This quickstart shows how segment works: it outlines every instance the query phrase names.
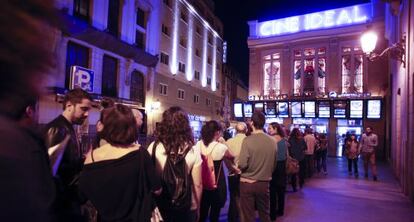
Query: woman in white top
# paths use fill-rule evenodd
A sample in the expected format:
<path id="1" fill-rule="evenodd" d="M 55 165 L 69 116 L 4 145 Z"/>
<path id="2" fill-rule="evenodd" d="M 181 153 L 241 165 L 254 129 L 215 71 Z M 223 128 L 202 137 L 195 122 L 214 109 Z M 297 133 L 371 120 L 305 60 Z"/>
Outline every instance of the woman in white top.
<path id="1" fill-rule="evenodd" d="M 203 189 L 203 193 L 201 203 L 200 222 L 206 221 L 209 216 L 210 222 L 215 222 L 219 220 L 220 212 L 226 201 L 227 190 L 224 172 L 223 169 L 223 159 L 233 160 L 234 156 L 229 152 L 227 146 L 222 143 L 218 142 L 218 141 L 221 136 L 222 129 L 220 125 L 217 121 L 211 120 L 206 123 L 202 128 L 201 133 L 201 140 L 197 142 L 195 147 L 200 150 L 203 155 L 211 155 L 214 163 L 214 170 L 217 183 L 217 188 L 211 190 Z"/>
<path id="2" fill-rule="evenodd" d="M 189 221 L 193 222 L 197 220 L 199 209 L 202 189 L 201 172 L 201 155 L 199 149 L 194 149 L 193 147 L 194 143 L 192 131 L 189 122 L 188 115 L 179 107 L 171 107 L 163 113 L 162 121 L 157 127 L 155 134 L 156 140 L 148 146 L 148 151 L 156 163 L 156 171 L 160 176 L 164 175 L 168 155 L 172 157 L 176 154 L 185 160 L 187 173 L 189 173 L 183 177 L 190 178 L 191 194 L 191 199 L 189 205 L 192 205 L 187 209 L 183 209 L 179 207 L 173 206 L 171 194 L 169 194 L 168 182 L 162 180 L 163 186 L 163 191 L 161 195 L 157 200 L 157 205 L 160 211 L 164 221 L 182 221 L 184 222 Z"/>

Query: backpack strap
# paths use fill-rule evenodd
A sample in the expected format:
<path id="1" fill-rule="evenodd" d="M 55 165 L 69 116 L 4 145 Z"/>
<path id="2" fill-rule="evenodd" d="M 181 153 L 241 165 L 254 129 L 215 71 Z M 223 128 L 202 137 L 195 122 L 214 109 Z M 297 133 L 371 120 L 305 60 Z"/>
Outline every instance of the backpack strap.
<path id="1" fill-rule="evenodd" d="M 152 159 L 154 166 L 156 163 L 156 155 L 155 157 L 156 153 L 156 147 L 158 146 L 159 142 L 160 141 L 156 140 L 153 145 L 152 150 Z"/>

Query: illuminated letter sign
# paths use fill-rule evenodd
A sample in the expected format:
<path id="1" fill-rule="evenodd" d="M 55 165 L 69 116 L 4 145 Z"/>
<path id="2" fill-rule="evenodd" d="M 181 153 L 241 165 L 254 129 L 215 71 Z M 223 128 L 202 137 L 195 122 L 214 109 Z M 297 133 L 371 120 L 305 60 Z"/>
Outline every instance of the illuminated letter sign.
<path id="1" fill-rule="evenodd" d="M 364 23 L 372 17 L 371 13 L 371 3 L 366 3 L 353 6 L 336 9 L 313 13 L 297 16 L 262 22 L 258 23 L 257 36 L 263 37 L 274 36 L 285 34 L 294 33 L 302 31 L 306 31 L 313 30 L 336 27 L 346 26 L 354 24 L 359 24 Z"/>

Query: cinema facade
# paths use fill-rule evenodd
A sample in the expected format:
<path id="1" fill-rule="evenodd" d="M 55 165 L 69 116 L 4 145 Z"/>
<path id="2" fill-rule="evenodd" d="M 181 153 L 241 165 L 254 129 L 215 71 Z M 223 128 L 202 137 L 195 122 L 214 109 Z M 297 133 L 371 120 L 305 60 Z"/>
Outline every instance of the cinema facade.
<path id="1" fill-rule="evenodd" d="M 310 127 L 318 132 L 327 134 L 329 139 L 329 156 L 341 156 L 344 136 L 347 132 L 359 135 L 363 132 L 364 127 L 371 126 L 380 138 L 378 156 L 383 159 L 389 152 L 389 141 L 387 129 L 389 124 L 389 97 L 390 91 L 388 67 L 388 58 L 383 58 L 374 62 L 368 60 L 362 51 L 360 41 L 361 34 L 369 29 L 378 33 L 377 49 L 383 49 L 387 44 L 384 34 L 384 3 L 380 1 L 373 1 L 368 3 L 269 21 L 248 21 L 249 29 L 248 45 L 250 54 L 249 69 L 249 101 L 240 105 L 242 117 L 248 117 L 250 112 L 256 109 L 263 110 L 267 117 L 267 122 L 279 122 L 290 128 L 297 127 L 301 128 Z"/>

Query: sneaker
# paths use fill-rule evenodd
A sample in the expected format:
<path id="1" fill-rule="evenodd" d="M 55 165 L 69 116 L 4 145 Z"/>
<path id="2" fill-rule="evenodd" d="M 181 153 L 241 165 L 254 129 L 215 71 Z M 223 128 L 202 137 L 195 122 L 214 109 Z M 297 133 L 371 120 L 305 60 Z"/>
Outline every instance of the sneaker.
<path id="1" fill-rule="evenodd" d="M 377 181 L 377 176 L 373 176 L 373 181 Z"/>

